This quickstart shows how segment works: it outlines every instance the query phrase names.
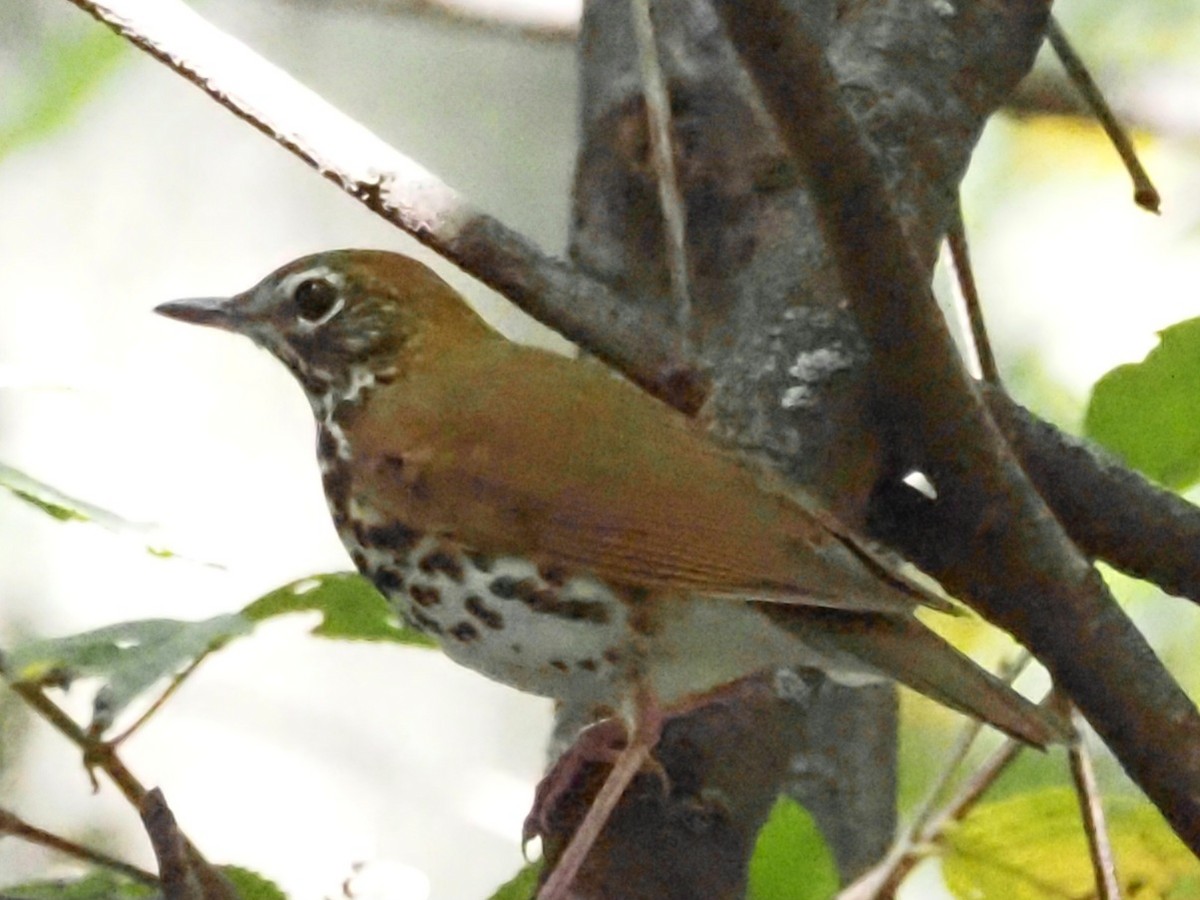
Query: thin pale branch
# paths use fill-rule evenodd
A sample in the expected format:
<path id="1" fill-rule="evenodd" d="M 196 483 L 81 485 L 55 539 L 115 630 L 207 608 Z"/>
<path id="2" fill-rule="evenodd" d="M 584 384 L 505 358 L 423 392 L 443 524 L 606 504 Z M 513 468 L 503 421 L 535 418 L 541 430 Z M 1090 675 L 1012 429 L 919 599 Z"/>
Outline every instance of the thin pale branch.
<path id="1" fill-rule="evenodd" d="M 961 298 L 966 311 L 974 352 L 982 380 L 993 385 L 1000 385 L 1000 374 L 984 322 L 981 299 L 972 268 L 961 208 L 961 196 L 956 196 L 952 211 L 952 217 L 947 230 L 947 244 L 955 272 Z"/>
<path id="2" fill-rule="evenodd" d="M 706 387 L 678 359 L 663 322 L 640 307 L 623 303 L 614 292 L 539 249 L 528 239 L 479 210 L 417 162 L 396 151 L 371 132 L 176 0 L 69 0 L 204 91 L 217 102 L 308 164 L 364 205 L 507 297 L 534 317 L 601 358 L 657 396 L 686 411 L 695 411 L 704 399 Z"/>
<path id="3" fill-rule="evenodd" d="M 656 34 L 651 12 L 651 0 L 633 0 L 630 4 L 634 33 L 638 48 L 638 61 L 647 113 L 649 141 L 665 234 L 666 261 L 680 334 L 686 336 L 691 318 L 691 309 L 686 242 L 686 213 L 675 164 L 675 148 L 672 129 L 671 102 L 659 58 Z"/>

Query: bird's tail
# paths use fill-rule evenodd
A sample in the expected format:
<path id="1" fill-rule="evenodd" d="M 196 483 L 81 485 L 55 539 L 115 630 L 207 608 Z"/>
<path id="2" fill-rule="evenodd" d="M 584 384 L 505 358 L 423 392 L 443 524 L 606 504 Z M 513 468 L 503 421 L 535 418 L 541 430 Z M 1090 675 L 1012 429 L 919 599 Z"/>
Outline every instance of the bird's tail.
<path id="1" fill-rule="evenodd" d="M 1050 744 L 1070 742 L 1076 736 L 1069 722 L 1058 711 L 1034 704 L 1005 683 L 976 664 L 913 617 L 878 614 L 847 613 L 839 610 L 793 608 L 790 612 L 801 613 L 787 624 L 802 629 L 804 640 L 831 657 L 852 657 L 863 666 L 897 681 L 949 707 L 979 719 L 1024 742 L 1044 749 Z"/>

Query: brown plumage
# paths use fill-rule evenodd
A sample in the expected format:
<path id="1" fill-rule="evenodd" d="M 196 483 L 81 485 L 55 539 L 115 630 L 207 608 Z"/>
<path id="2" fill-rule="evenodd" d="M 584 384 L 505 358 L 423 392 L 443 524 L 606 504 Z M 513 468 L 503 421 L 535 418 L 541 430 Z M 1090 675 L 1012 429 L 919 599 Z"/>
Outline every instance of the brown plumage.
<path id="1" fill-rule="evenodd" d="M 570 359 L 507 341 L 482 322 L 453 290 L 422 265 L 399 255 L 369 251 L 334 251 L 294 261 L 243 294 L 223 300 L 178 301 L 158 308 L 168 316 L 243 333 L 276 355 L 300 381 L 317 417 L 321 466 L 335 524 L 352 557 L 410 623 L 435 635 L 454 659 L 519 688 L 641 718 L 649 701 L 669 708 L 737 679 L 787 664 L 820 666 L 842 681 L 897 680 L 1037 746 L 1064 738 L 1069 729 L 1057 716 L 1034 706 L 934 635 L 912 615 L 922 604 L 944 610 L 950 605 L 906 576 L 888 556 L 846 529 L 800 490 L 713 443 L 695 422 L 640 392 L 595 362 Z"/>

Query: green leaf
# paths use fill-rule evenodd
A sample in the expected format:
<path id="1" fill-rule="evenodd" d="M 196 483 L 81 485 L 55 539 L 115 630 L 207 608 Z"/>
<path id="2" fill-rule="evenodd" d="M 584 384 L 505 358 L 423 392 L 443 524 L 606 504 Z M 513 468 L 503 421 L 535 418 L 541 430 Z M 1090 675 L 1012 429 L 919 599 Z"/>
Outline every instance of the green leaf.
<path id="1" fill-rule="evenodd" d="M 294 612 L 319 611 L 323 620 L 311 631 L 316 636 L 355 640 L 386 641 L 421 647 L 436 648 L 437 644 L 426 634 L 399 624 L 389 604 L 368 580 L 355 573 L 334 573 L 302 579 L 270 592 L 245 608 L 242 613 L 252 621 L 259 622 L 271 617 Z"/>
<path id="2" fill-rule="evenodd" d="M 526 865 L 510 880 L 498 888 L 488 900 L 531 900 L 535 895 L 543 863 L 539 860 Z"/>
<path id="3" fill-rule="evenodd" d="M 4 655 L 3 672 L 8 681 L 35 684 L 68 684 L 78 677 L 96 677 L 102 681 L 93 704 L 93 728 L 103 731 L 132 700 L 159 680 L 174 675 L 204 655 L 252 629 L 254 623 L 235 613 L 197 622 L 162 619 L 127 622 L 64 638 L 34 641 L 17 647 Z"/>
<path id="4" fill-rule="evenodd" d="M 158 896 L 156 889 L 110 871 L 96 871 L 76 879 L 67 879 L 33 882 L 22 885 L 0 888 L 4 900 L 139 900 Z"/>
<path id="5" fill-rule="evenodd" d="M 125 42 L 105 28 L 90 27 L 79 34 L 68 37 L 54 36 L 45 41 L 36 58 L 35 66 L 26 72 L 23 94 L 24 102 L 17 102 L 9 107 L 17 110 L 16 115 L 0 123 L 0 158 L 18 146 L 44 137 L 70 120 L 76 112 L 94 93 L 125 55 Z"/>
<path id="6" fill-rule="evenodd" d="M 4 463 L 0 463 L 0 486 L 7 488 L 12 494 L 60 521 L 73 521 L 94 522 L 115 530 L 138 529 L 146 527 L 128 521 L 115 514 L 72 497 Z"/>
<path id="7" fill-rule="evenodd" d="M 59 521 L 66 522 L 85 522 L 98 525 L 123 537 L 132 537 L 140 542 L 151 555 L 167 558 L 177 556 L 172 551 L 149 544 L 145 539 L 155 530 L 152 525 L 131 521 L 115 513 L 71 496 L 4 463 L 0 463 L 0 486 L 8 489 L 14 496 L 35 507 Z"/>
<path id="8" fill-rule="evenodd" d="M 812 818 L 799 804 L 789 798 L 781 797 L 776 801 L 766 824 L 759 834 L 750 864 L 748 897 L 752 900 L 824 900 L 835 895 L 839 887 L 839 880 L 832 856 Z"/>
<path id="9" fill-rule="evenodd" d="M 226 865 L 217 867 L 220 871 L 236 890 L 241 900 L 287 900 L 287 896 L 274 882 L 251 870 L 236 866 Z"/>
<path id="10" fill-rule="evenodd" d="M 1159 333 L 1160 342 L 1141 363 L 1122 365 L 1105 374 L 1094 386 L 1084 425 L 1086 434 L 1156 481 L 1175 489 L 1184 488 L 1200 479 L 1200 317 L 1172 325 Z"/>
<path id="11" fill-rule="evenodd" d="M 322 620 L 311 632 L 321 637 L 391 642 L 422 647 L 437 647 L 428 636 L 397 624 L 387 603 L 368 581 L 353 573 L 336 573 L 303 579 L 266 594 L 239 613 L 228 614 L 197 622 L 168 619 L 143 620 L 117 624 L 74 636 L 25 643 L 0 656 L 0 672 L 9 682 L 39 685 L 66 685 L 81 677 L 99 678 L 101 682 L 93 703 L 92 728 L 102 733 L 135 698 L 162 679 L 174 676 L 232 639 L 247 634 L 262 621 L 282 614 L 311 611 L 321 612 Z"/>
<path id="12" fill-rule="evenodd" d="M 1065 898 L 1094 896 L 1095 886 L 1077 799 L 1071 788 L 1051 788 L 979 806 L 964 820 L 946 833 L 942 875 L 954 896 L 976 900 L 1061 900 Z M 1117 876 L 1125 896 L 1179 900 L 1199 897 L 1200 865 L 1153 808 L 1143 801 L 1130 798 L 1112 798 L 1104 804 L 1116 860 Z"/>

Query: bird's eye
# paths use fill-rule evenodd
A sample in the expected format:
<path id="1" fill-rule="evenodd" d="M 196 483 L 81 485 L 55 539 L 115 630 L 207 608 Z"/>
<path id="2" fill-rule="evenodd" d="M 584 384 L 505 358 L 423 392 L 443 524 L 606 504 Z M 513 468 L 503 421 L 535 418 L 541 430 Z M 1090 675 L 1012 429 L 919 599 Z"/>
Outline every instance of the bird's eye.
<path id="1" fill-rule="evenodd" d="M 329 314 L 339 299 L 339 291 L 336 285 L 324 278 L 310 278 L 300 282 L 294 289 L 292 297 L 300 317 L 310 322 L 317 322 Z"/>

